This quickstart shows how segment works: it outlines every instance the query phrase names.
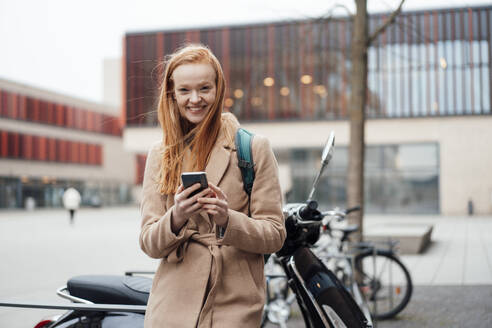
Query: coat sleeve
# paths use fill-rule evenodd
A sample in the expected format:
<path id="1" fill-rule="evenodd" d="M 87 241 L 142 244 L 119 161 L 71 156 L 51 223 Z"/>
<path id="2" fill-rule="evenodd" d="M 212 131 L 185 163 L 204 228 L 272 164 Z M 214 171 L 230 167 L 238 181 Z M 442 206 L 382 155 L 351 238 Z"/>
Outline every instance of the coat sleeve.
<path id="1" fill-rule="evenodd" d="M 180 231 L 178 235 L 173 233 L 170 225 L 173 206 L 166 209 L 166 204 L 167 196 L 159 193 L 159 179 L 161 160 L 160 142 L 152 147 L 147 157 L 143 183 L 142 199 L 140 207 L 141 217 L 141 232 L 139 238 L 140 247 L 147 255 L 153 258 L 162 258 L 166 257 L 182 243 L 185 241 L 185 236 L 186 224 Z"/>
<path id="2" fill-rule="evenodd" d="M 229 221 L 223 237 L 221 243 L 225 245 L 230 245 L 248 252 L 264 254 L 272 253 L 277 251 L 282 247 L 286 234 L 282 210 L 282 198 L 278 175 L 278 166 L 270 145 L 268 139 L 256 134 L 253 140 L 253 159 L 255 163 L 255 178 L 251 195 L 250 205 L 251 217 L 243 213 L 229 209 Z"/>

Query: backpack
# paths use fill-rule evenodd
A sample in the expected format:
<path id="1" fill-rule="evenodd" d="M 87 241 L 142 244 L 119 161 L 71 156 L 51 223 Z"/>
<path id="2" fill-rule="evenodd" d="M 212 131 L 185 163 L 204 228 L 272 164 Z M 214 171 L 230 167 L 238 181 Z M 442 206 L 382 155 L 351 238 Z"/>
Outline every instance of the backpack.
<path id="1" fill-rule="evenodd" d="M 238 160 L 238 165 L 241 171 L 243 182 L 243 187 L 248 196 L 248 202 L 250 199 L 253 185 L 255 177 L 254 166 L 252 155 L 252 143 L 254 134 L 251 133 L 243 128 L 239 128 L 237 131 L 235 141 Z"/>
<path id="2" fill-rule="evenodd" d="M 252 189 L 255 177 L 254 166 L 255 166 L 252 155 L 252 143 L 254 134 L 240 127 L 237 131 L 235 139 L 236 150 L 238 159 L 238 165 L 241 171 L 243 182 L 243 187 L 248 196 L 248 215 L 251 215 L 250 210 L 250 201 Z M 267 262 L 271 254 L 264 254 L 264 262 Z"/>

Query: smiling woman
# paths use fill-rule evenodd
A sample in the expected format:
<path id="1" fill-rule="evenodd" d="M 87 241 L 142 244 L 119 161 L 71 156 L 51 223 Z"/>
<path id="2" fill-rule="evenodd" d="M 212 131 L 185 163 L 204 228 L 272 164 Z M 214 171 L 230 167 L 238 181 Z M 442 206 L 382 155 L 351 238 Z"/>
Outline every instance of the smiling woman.
<path id="1" fill-rule="evenodd" d="M 163 130 L 163 145 L 166 145 L 162 158 L 162 166 L 160 178 L 161 192 L 168 194 L 176 191 L 180 183 L 180 174 L 182 170 L 182 159 L 186 150 L 196 149 L 191 153 L 193 165 L 187 169 L 198 171 L 203 170 L 220 131 L 222 119 L 222 110 L 225 93 L 225 80 L 221 65 L 217 59 L 208 48 L 200 45 L 189 45 L 171 55 L 166 63 L 158 109 L 158 118 Z"/>
<path id="2" fill-rule="evenodd" d="M 225 80 L 220 63 L 208 48 L 201 45 L 188 45 L 171 55 L 166 63 L 158 109 L 158 115 L 164 138 L 149 151 L 144 176 L 141 209 L 142 221 L 139 245 L 148 256 L 161 260 L 154 279 L 145 318 L 145 327 L 259 327 L 266 294 L 263 270 L 263 255 L 281 249 L 285 238 L 277 164 L 268 140 L 258 134 L 253 138 L 252 151 L 255 162 L 255 179 L 250 199 L 243 187 L 241 171 L 238 165 L 234 136 L 239 127 L 237 119 L 231 113 L 222 113 L 225 95 Z M 193 195 L 200 183 L 184 188 L 180 181 L 180 174 L 187 171 L 205 171 L 209 187 Z"/>

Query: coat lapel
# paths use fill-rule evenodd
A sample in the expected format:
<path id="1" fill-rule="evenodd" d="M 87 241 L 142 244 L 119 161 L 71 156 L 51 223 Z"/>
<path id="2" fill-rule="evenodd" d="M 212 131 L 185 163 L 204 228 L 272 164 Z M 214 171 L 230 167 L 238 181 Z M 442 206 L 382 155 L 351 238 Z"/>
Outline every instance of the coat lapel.
<path id="1" fill-rule="evenodd" d="M 231 141 L 226 136 L 224 126 L 220 131 L 215 144 L 211 151 L 210 157 L 205 169 L 207 176 L 207 180 L 213 184 L 218 186 L 229 164 L 231 152 Z"/>
<path id="2" fill-rule="evenodd" d="M 210 158 L 206 167 L 205 170 L 207 177 L 208 182 L 218 186 L 227 169 L 228 168 L 231 154 L 231 147 L 226 141 L 222 133 L 219 136 L 217 141 L 211 152 Z M 210 226 L 212 229 L 212 223 L 207 213 L 201 212 L 200 214 Z"/>
<path id="3" fill-rule="evenodd" d="M 207 180 L 213 184 L 218 186 L 229 164 L 230 156 L 230 150 L 224 147 L 223 143 L 218 143 L 213 147 L 209 161 L 206 167 Z"/>

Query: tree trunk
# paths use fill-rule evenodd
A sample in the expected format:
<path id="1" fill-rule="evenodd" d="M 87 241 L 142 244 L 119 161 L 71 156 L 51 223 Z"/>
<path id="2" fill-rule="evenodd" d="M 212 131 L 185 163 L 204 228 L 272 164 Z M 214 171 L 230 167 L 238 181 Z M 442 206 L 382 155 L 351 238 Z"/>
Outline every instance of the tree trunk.
<path id="1" fill-rule="evenodd" d="M 359 232 L 353 237 L 357 241 L 362 241 L 363 232 L 364 196 L 364 129 L 366 98 L 367 72 L 368 25 L 367 4 L 367 0 L 355 0 L 357 11 L 354 17 L 352 42 L 351 51 L 351 63 L 352 67 L 351 82 L 351 93 L 349 106 L 350 130 L 349 161 L 348 169 L 347 198 L 347 207 L 361 206 L 361 210 L 353 213 L 349 215 L 349 222 L 358 224 L 360 228 Z"/>

